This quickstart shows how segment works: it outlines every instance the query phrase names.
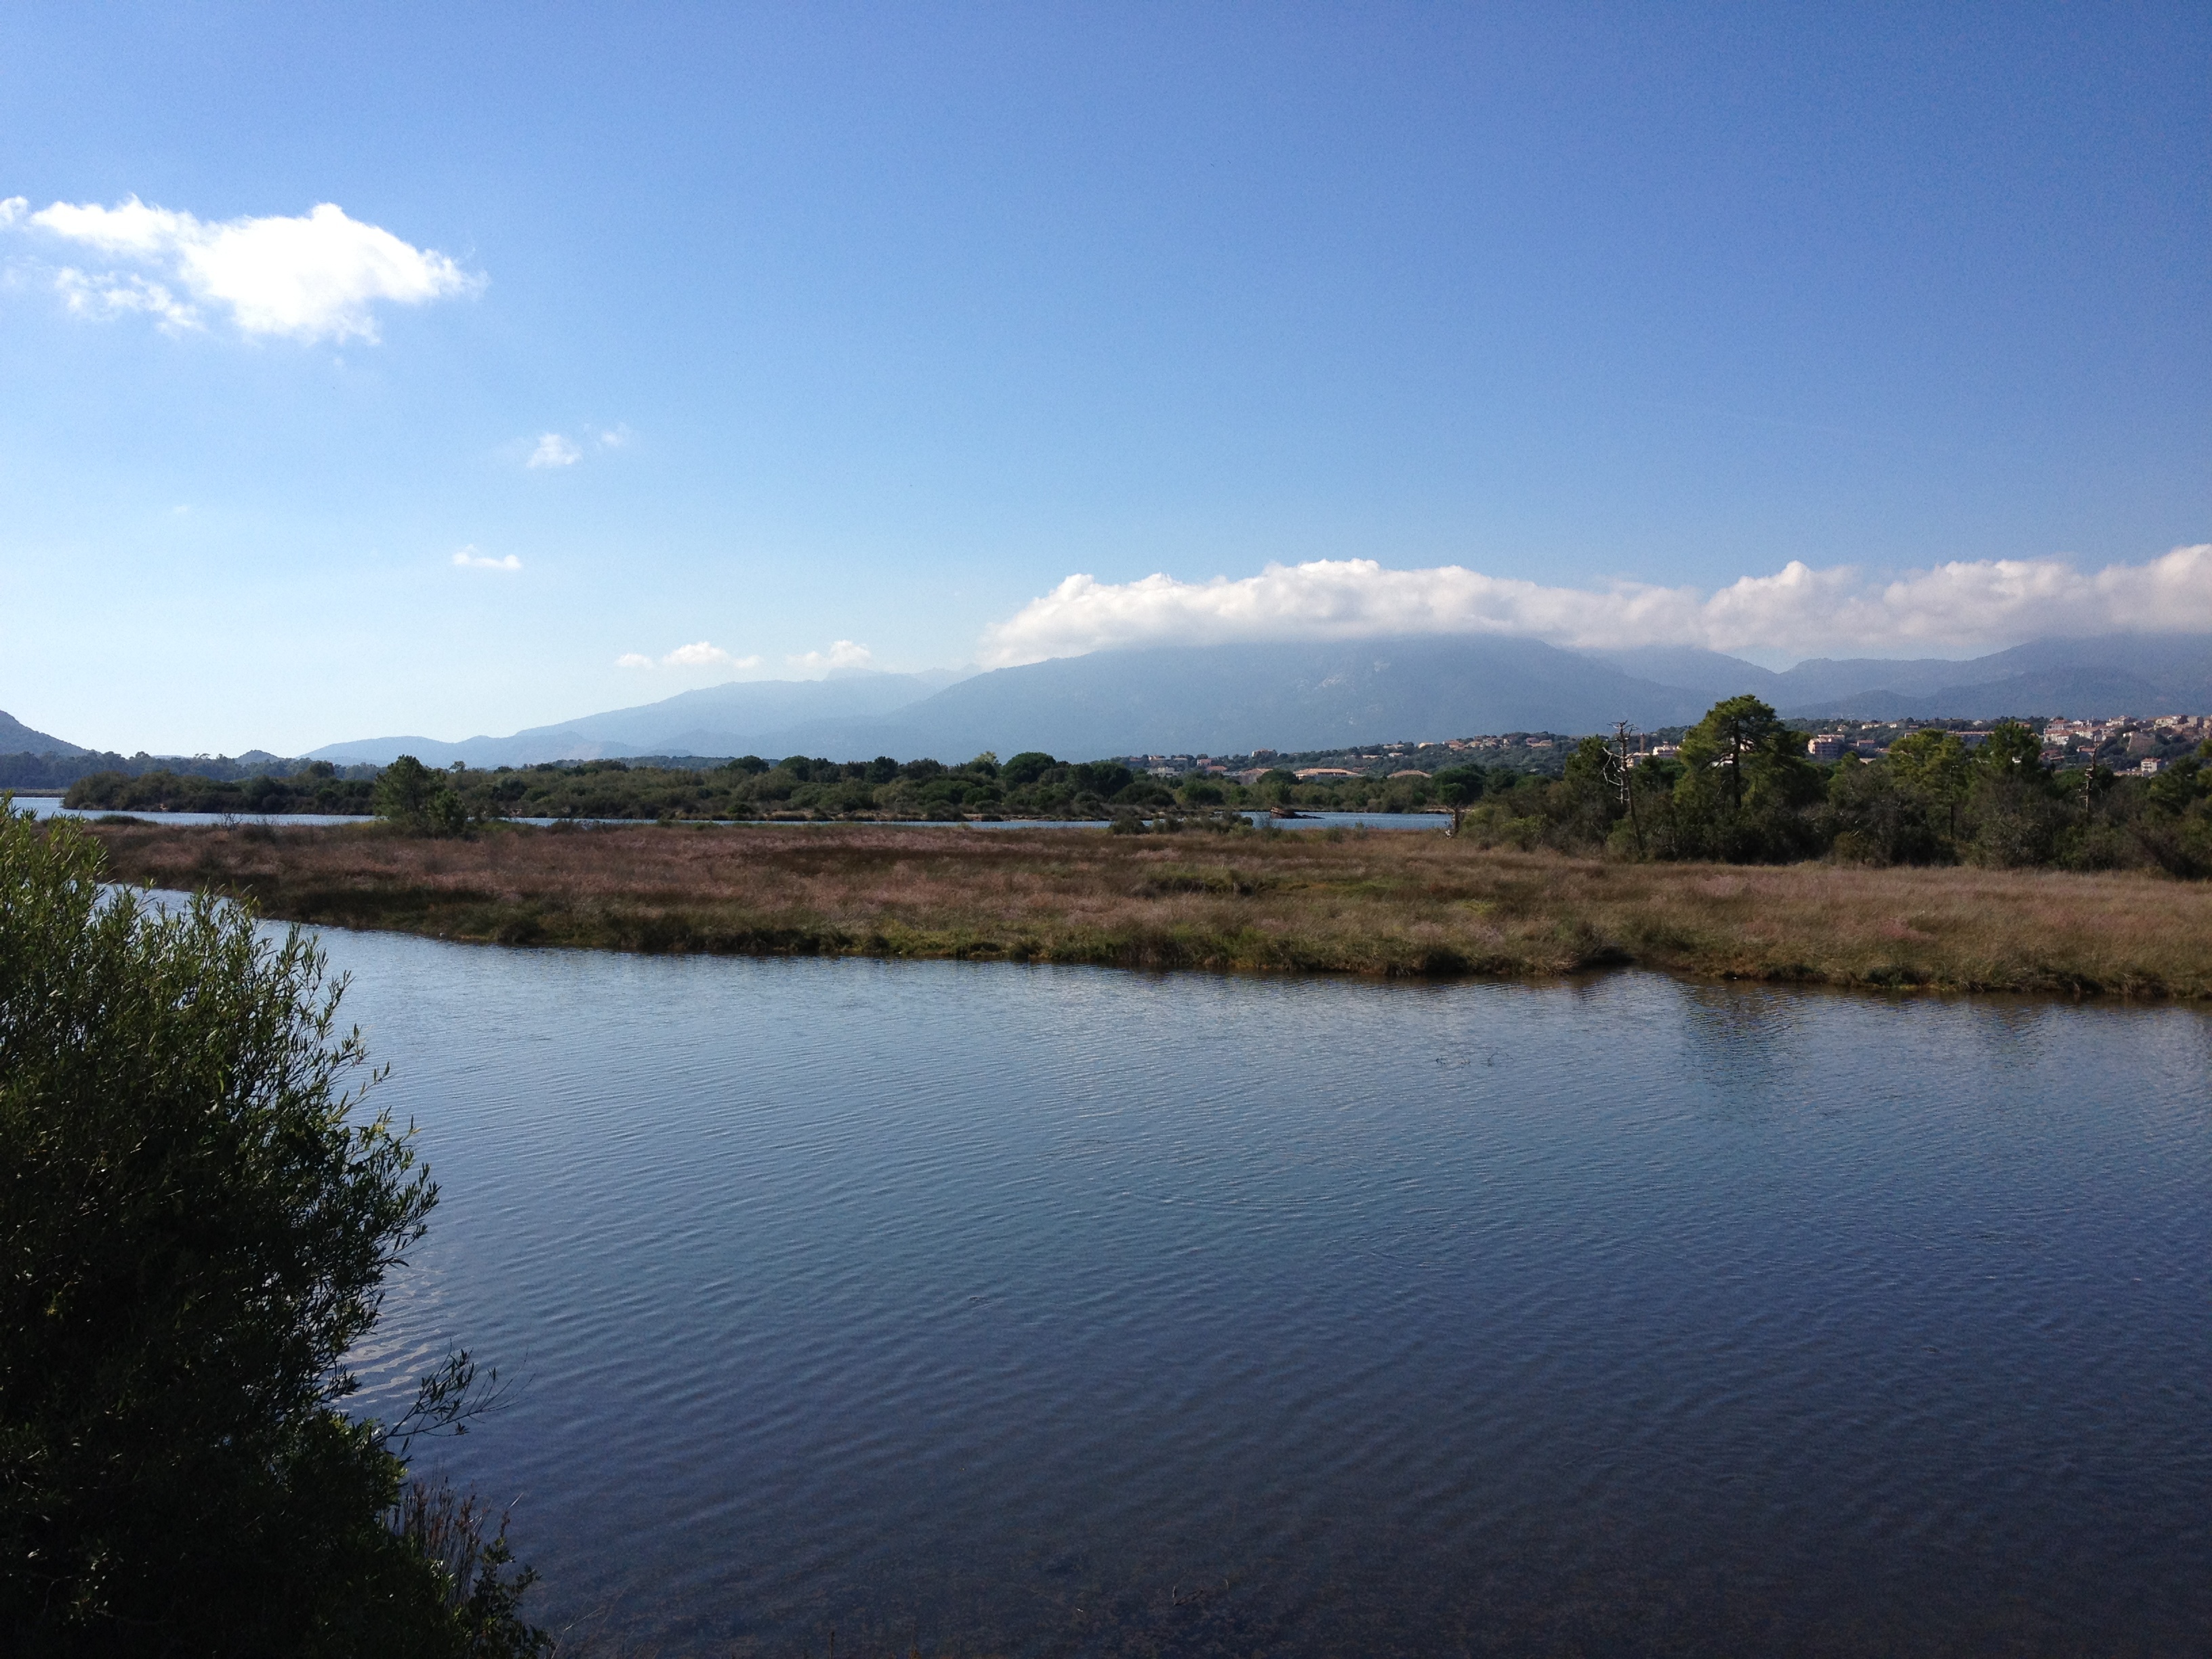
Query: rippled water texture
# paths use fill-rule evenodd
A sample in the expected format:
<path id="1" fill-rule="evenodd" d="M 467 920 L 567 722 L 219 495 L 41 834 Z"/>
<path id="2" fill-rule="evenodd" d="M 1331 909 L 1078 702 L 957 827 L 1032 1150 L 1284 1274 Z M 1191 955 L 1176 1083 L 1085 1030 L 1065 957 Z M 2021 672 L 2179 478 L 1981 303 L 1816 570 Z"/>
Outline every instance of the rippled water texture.
<path id="1" fill-rule="evenodd" d="M 2200 1653 L 2212 1625 L 2212 1022 L 2190 1012 L 1841 999 L 1613 976 L 1584 987 L 1401 986 L 951 964 L 625 958 L 330 934 L 399 1113 L 418 1117 L 445 1195 L 431 1237 L 393 1298 L 374 1367 L 404 1369 L 454 1334 L 526 1377 L 514 1408 L 436 1455 L 514 1510 L 514 1540 L 545 1575 L 538 1612 L 650 1651 L 849 1654 L 2051 1653 Z"/>
<path id="2" fill-rule="evenodd" d="M 1439 834 L 1445 826 L 1444 816 L 1436 813 L 1368 813 L 1302 811 L 1293 818 L 1276 822 L 1266 811 L 1252 810 L 1243 814 L 1249 822 L 1295 830 L 1358 828 Z M 367 815 L 270 814 L 161 811 L 142 809 L 119 815 L 152 824 L 191 825 L 247 823 L 276 827 L 311 827 L 372 822 Z M 1101 819 L 1047 820 L 1012 818 L 971 822 L 924 823 L 891 820 L 904 827 L 938 830 L 948 832 L 1055 829 L 1095 830 L 1103 827 Z M 62 817 L 97 818 L 107 815 L 105 809 L 64 807 L 55 796 L 16 796 L 15 808 L 37 818 Z M 560 823 L 634 828 L 648 820 L 533 817 L 524 817 L 511 821 L 544 828 Z M 840 820 L 819 821 L 825 829 Z M 805 826 L 785 823 L 784 830 Z"/>

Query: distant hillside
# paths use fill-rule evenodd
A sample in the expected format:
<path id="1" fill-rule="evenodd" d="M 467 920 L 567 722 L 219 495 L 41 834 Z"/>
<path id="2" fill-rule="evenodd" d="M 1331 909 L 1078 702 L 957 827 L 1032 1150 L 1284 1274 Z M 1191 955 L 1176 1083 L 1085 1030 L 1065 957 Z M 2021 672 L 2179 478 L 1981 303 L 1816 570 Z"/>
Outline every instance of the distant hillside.
<path id="1" fill-rule="evenodd" d="M 1133 753 L 1244 753 L 1254 747 L 1312 750 L 1380 739 L 1422 739 L 1513 731 L 1593 732 L 1625 719 L 1647 728 L 1692 722 L 1716 700 L 1749 691 L 1791 715 L 1984 719 L 2006 714 L 2212 712 L 2212 636 L 2125 636 L 2040 641 L 1975 659 L 1814 660 L 1778 673 L 1725 654 L 1678 647 L 1579 653 L 1516 638 L 1422 636 L 1345 644 L 1251 644 L 1102 652 L 979 675 L 880 719 L 799 723 L 744 746 L 764 756 L 802 752 L 848 760 L 879 754 L 960 759 L 988 748 L 1003 756 L 1031 747 L 1075 758 Z"/>
<path id="2" fill-rule="evenodd" d="M 2151 715 L 2212 711 L 2212 636 L 2132 635 L 2075 640 L 2044 640 L 1968 661 L 1809 661 L 1788 671 L 1770 698 L 1782 714 L 1800 717 L 1988 719 L 2008 715 Z"/>
<path id="3" fill-rule="evenodd" d="M 1310 750 L 1387 738 L 1434 739 L 1483 732 L 1601 730 L 1620 719 L 1650 726 L 1694 720 L 1711 699 L 1625 674 L 1588 658 L 1533 641 L 1498 637 L 1420 636 L 1348 643 L 1272 643 L 1161 647 L 1105 652 L 982 673 L 881 720 L 817 722 L 781 731 L 759 753 L 804 752 L 836 758 L 928 756 L 963 759 L 988 748 L 1003 756 L 1034 748 L 1071 758 L 1150 752 L 1243 753 L 1257 747 Z"/>
<path id="4" fill-rule="evenodd" d="M 1690 692 L 1712 702 L 1750 692 L 1771 701 L 1779 693 L 1785 677 L 1741 659 L 1705 649 L 1686 647 L 1644 647 L 1614 650 L 1585 650 L 1577 654 L 1604 664 L 1628 676 Z"/>
<path id="5" fill-rule="evenodd" d="M 72 757 L 88 753 L 86 750 L 25 726 L 3 711 L 0 711 L 0 754 L 28 754 Z"/>
<path id="6" fill-rule="evenodd" d="M 652 755 L 935 758 L 956 763 L 988 749 L 1004 756 L 1033 748 L 1074 760 L 1127 754 L 1322 750 L 1355 744 L 1527 731 L 1587 732 L 1625 719 L 1647 729 L 1692 722 L 1719 698 L 1750 691 L 1794 717 L 1990 719 L 2002 714 L 2212 713 L 2212 636 L 2123 636 L 2037 642 L 1971 660 L 1814 659 L 1780 673 L 1717 653 L 1680 647 L 1577 653 L 1519 638 L 1431 635 L 1368 641 L 1170 647 L 1103 652 L 969 676 L 863 674 L 817 682 L 759 682 L 726 685 L 515 733 L 458 743 L 398 736 L 326 746 L 315 757 L 380 764 L 405 751 L 438 766 L 459 759 L 477 766 Z"/>
<path id="7" fill-rule="evenodd" d="M 963 678 L 957 671 L 933 671 L 914 674 L 860 672 L 816 681 L 743 682 L 679 694 L 658 702 L 586 716 L 499 738 L 477 737 L 456 743 L 404 735 L 332 744 L 313 751 L 312 758 L 385 764 L 403 752 L 441 767 L 457 759 L 475 766 L 522 765 L 541 762 L 654 755 L 735 755 L 758 751 L 772 733 L 804 722 L 877 717 L 918 702 Z"/>

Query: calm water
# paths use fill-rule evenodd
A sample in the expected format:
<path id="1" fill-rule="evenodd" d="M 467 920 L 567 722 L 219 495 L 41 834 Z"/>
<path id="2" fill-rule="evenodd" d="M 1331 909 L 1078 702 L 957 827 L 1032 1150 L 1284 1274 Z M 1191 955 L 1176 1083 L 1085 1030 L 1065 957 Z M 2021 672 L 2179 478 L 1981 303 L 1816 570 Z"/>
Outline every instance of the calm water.
<path id="1" fill-rule="evenodd" d="M 179 811 L 164 812 L 143 811 L 125 815 L 154 823 L 179 824 L 254 823 L 285 827 L 307 827 L 368 822 L 366 816 L 355 815 L 214 813 Z M 94 818 L 106 815 L 106 809 L 70 809 L 62 805 L 62 797 L 46 795 L 15 795 L 13 807 L 35 818 L 67 817 Z"/>
<path id="2" fill-rule="evenodd" d="M 2203 1653 L 2212 1613 L 2212 1025 L 2188 1012 L 1854 1000 L 1612 977 L 1578 988 L 1388 986 L 943 964 L 659 959 L 505 951 L 334 933 L 326 940 L 390 1082 L 384 1103 L 420 1120 L 445 1197 L 371 1365 L 404 1369 L 455 1334 L 524 1377 L 514 1409 L 434 1455 L 514 1509 L 514 1540 L 544 1573 L 539 1615 L 665 1651 L 869 1654 L 2068 1654 Z"/>
<path id="3" fill-rule="evenodd" d="M 1243 815 L 1255 824 L 1270 823 L 1290 830 L 1360 828 L 1440 833 L 1447 822 L 1443 815 L 1306 811 L 1296 819 L 1274 821 L 1263 811 Z M 262 815 L 140 811 L 125 815 L 149 823 L 171 824 L 251 823 L 283 827 L 310 827 L 372 821 L 365 816 L 301 814 Z M 1103 820 L 1041 820 L 1006 819 L 970 823 L 949 823 L 923 826 L 893 820 L 908 827 L 981 830 L 1060 828 L 1096 830 L 1103 827 Z M 61 797 L 16 796 L 15 806 L 37 818 L 60 817 L 94 818 L 106 815 L 106 809 L 67 809 L 61 805 Z M 521 817 L 514 822 L 544 827 L 563 822 L 619 826 L 633 825 L 650 820 L 599 819 L 562 820 L 547 817 Z"/>

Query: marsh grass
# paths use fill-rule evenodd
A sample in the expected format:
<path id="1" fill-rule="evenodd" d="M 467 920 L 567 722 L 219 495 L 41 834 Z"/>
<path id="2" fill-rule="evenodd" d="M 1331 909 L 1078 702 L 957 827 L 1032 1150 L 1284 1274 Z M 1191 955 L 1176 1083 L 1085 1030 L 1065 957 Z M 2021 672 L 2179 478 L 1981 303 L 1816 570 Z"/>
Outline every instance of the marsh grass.
<path id="1" fill-rule="evenodd" d="M 457 1609 L 465 1607 L 487 1573 L 496 1578 L 510 1559 L 505 1541 L 508 1516 L 497 1514 L 475 1493 L 461 1493 L 446 1479 L 434 1481 L 410 1480 L 386 1519 L 391 1531 L 409 1540 L 435 1566 L 446 1588 L 449 1605 Z M 535 1575 L 525 1575 L 525 1586 Z"/>
<path id="2" fill-rule="evenodd" d="M 1418 975 L 1552 976 L 1628 964 L 1692 975 L 1837 985 L 2191 998 L 2212 996 L 2212 886 L 2142 875 L 1954 868 L 1638 864 L 1495 847 L 1408 832 L 1118 837 L 1103 831 L 933 829 L 875 825 L 629 826 L 562 833 L 510 828 L 467 841 L 420 841 L 356 825 L 256 834 L 235 828 L 112 825 L 96 828 L 118 878 L 252 896 L 271 917 L 467 940 L 669 952 L 877 956 L 1102 964 L 1135 968 Z"/>

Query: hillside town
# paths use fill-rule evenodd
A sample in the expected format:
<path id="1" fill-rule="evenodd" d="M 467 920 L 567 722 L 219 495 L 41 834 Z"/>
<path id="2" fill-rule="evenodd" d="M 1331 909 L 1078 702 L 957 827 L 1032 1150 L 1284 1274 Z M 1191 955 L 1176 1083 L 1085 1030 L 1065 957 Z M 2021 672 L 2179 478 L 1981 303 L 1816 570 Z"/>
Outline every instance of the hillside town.
<path id="1" fill-rule="evenodd" d="M 1288 771 L 1302 782 L 1430 775 L 1450 767 L 1472 763 L 1541 775 L 1556 775 L 1579 739 L 1574 734 L 1545 732 L 1473 735 L 1439 740 L 1367 744 L 1339 750 L 1282 752 L 1263 748 L 1237 755 L 1146 754 L 1115 757 L 1134 770 L 1165 779 L 1209 776 L 1249 786 L 1274 770 Z M 2119 775 L 2151 776 L 2212 738 L 2212 714 L 2090 718 L 2025 718 L 2019 722 L 2041 733 L 2043 763 L 2058 769 L 2079 769 L 2092 763 Z M 1987 740 L 1995 725 L 1958 720 L 1814 721 L 1797 720 L 1788 723 L 1807 735 L 1807 754 L 1814 761 L 1830 764 L 1850 754 L 1869 760 L 1886 754 L 1893 742 L 1923 729 L 1949 731 L 1970 750 Z M 1630 763 L 1676 755 L 1685 727 L 1630 734 Z"/>

